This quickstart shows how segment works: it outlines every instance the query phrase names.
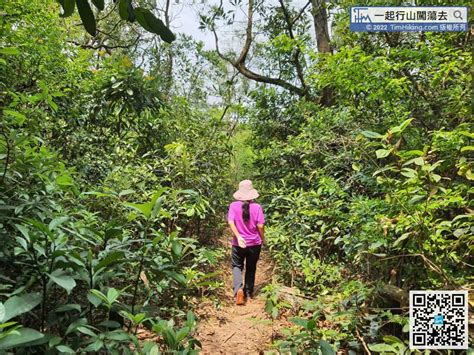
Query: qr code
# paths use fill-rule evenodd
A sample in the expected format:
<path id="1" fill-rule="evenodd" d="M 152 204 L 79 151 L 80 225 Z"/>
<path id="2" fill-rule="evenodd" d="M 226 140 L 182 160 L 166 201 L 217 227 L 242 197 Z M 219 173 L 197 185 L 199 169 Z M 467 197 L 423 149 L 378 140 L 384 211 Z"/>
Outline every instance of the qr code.
<path id="1" fill-rule="evenodd" d="M 410 349 L 468 349 L 468 308 L 467 304 L 468 296 L 468 291 L 410 291 Z"/>

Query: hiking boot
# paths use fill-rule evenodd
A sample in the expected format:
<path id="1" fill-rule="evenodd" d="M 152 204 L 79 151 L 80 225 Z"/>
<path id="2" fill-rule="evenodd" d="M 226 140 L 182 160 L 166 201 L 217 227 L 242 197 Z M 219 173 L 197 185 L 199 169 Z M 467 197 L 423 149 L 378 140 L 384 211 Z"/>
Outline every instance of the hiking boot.
<path id="1" fill-rule="evenodd" d="M 244 293 L 243 289 L 239 289 L 237 292 L 236 297 L 236 305 L 244 305 L 245 303 L 244 297 Z"/>

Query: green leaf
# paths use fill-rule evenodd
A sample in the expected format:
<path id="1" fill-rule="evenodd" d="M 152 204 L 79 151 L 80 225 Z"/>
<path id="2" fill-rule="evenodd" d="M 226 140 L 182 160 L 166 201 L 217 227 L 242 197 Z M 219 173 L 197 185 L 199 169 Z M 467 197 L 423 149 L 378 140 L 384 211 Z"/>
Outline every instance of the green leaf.
<path id="1" fill-rule="evenodd" d="M 62 340 L 62 338 L 58 336 L 53 336 L 49 339 L 48 344 L 49 348 L 54 347 L 60 344 Z"/>
<path id="2" fill-rule="evenodd" d="M 413 204 L 421 201 L 425 199 L 426 196 L 424 195 L 414 195 L 409 201 L 410 204 Z"/>
<path id="3" fill-rule="evenodd" d="M 109 288 L 107 294 L 107 298 L 110 304 L 112 304 L 116 301 L 120 294 L 119 293 L 115 288 Z"/>
<path id="4" fill-rule="evenodd" d="M 441 176 L 437 174 L 431 174 L 431 177 L 434 182 L 439 182 L 441 180 Z"/>
<path id="5" fill-rule="evenodd" d="M 173 254 L 177 257 L 181 256 L 182 250 L 181 244 L 179 242 L 175 241 L 173 241 L 172 244 L 172 250 Z"/>
<path id="6" fill-rule="evenodd" d="M 63 13 L 59 15 L 61 16 L 59 17 L 67 17 L 71 16 L 74 12 L 75 8 L 75 0 L 61 0 L 60 2 L 63 9 Z"/>
<path id="7" fill-rule="evenodd" d="M 423 157 L 419 157 L 417 158 L 416 158 L 413 160 L 415 164 L 419 166 L 423 166 L 424 165 L 424 161 Z"/>
<path id="8" fill-rule="evenodd" d="M 455 237 L 459 237 L 465 234 L 469 229 L 465 228 L 460 228 L 456 229 L 453 233 L 453 234 Z"/>
<path id="9" fill-rule="evenodd" d="M 97 324 L 99 326 L 103 326 L 109 328 L 120 328 L 121 326 L 122 325 L 118 322 L 109 320 L 105 320 Z"/>
<path id="10" fill-rule="evenodd" d="M 99 339 L 92 343 L 85 348 L 84 351 L 89 352 L 96 352 L 100 350 L 104 345 L 104 342 L 101 340 Z"/>
<path id="11" fill-rule="evenodd" d="M 189 328 L 192 328 L 194 326 L 195 322 L 195 317 L 192 311 L 188 311 L 187 313 L 187 317 L 186 324 Z"/>
<path id="12" fill-rule="evenodd" d="M 396 247 L 400 242 L 404 240 L 410 236 L 411 232 L 407 232 L 407 233 L 402 234 L 393 244 L 394 247 Z"/>
<path id="13" fill-rule="evenodd" d="M 166 273 L 172 278 L 182 285 L 185 286 L 186 284 L 186 277 L 182 274 L 177 273 L 172 271 L 167 271 Z"/>
<path id="14" fill-rule="evenodd" d="M 164 338 L 167 345 L 171 347 L 175 347 L 177 344 L 176 335 L 174 331 L 168 327 L 169 328 L 165 328 L 162 333 L 163 337 Z"/>
<path id="15" fill-rule="evenodd" d="M 388 344 L 378 343 L 380 344 L 370 344 L 368 345 L 369 349 L 375 352 L 381 352 L 379 353 L 387 352 L 391 353 L 398 354 L 398 352 L 396 348 Z"/>
<path id="16" fill-rule="evenodd" d="M 424 152 L 420 150 L 411 150 L 406 152 L 406 153 L 408 156 L 412 156 L 414 155 L 419 156 L 423 156 L 424 154 Z"/>
<path id="17" fill-rule="evenodd" d="M 72 311 L 76 311 L 80 312 L 81 310 L 81 305 L 77 304 L 64 304 L 66 305 L 62 305 L 56 308 L 55 311 L 56 313 Z"/>
<path id="18" fill-rule="evenodd" d="M 119 14 L 122 19 L 126 21 L 134 22 L 136 17 L 135 18 L 135 14 L 134 9 L 132 5 L 131 0 L 120 0 L 119 5 Z"/>
<path id="19" fill-rule="evenodd" d="M 25 239 L 20 237 L 16 237 L 16 241 L 20 244 L 22 248 L 26 251 L 28 250 L 28 243 Z"/>
<path id="20" fill-rule="evenodd" d="M 145 12 L 149 10 L 147 10 L 139 7 L 134 9 L 135 14 L 137 22 L 147 31 L 149 32 L 153 32 L 151 27 L 148 23 L 144 15 Z"/>
<path id="21" fill-rule="evenodd" d="M 361 169 L 361 165 L 356 163 L 352 163 L 352 165 L 351 166 L 353 170 L 359 172 Z"/>
<path id="22" fill-rule="evenodd" d="M 87 295 L 87 299 L 88 299 L 90 303 L 92 303 L 96 308 L 101 305 L 103 301 L 102 298 L 93 293 L 88 293 Z"/>
<path id="23" fill-rule="evenodd" d="M 96 32 L 96 22 L 91 8 L 87 0 L 76 0 L 76 3 L 81 19 L 86 30 L 91 36 L 95 36 Z"/>
<path id="24" fill-rule="evenodd" d="M 399 343 L 403 344 L 403 341 L 396 337 L 397 336 L 388 335 L 387 336 L 383 336 L 383 339 L 386 343 L 391 344 L 395 344 Z"/>
<path id="25" fill-rule="evenodd" d="M 147 203 L 142 204 L 130 203 L 125 203 L 124 205 L 128 207 L 130 207 L 142 213 L 144 217 L 148 219 L 150 217 L 152 208 L 151 204 Z"/>
<path id="26" fill-rule="evenodd" d="M 474 173 L 472 173 L 472 172 L 470 169 L 466 171 L 465 176 L 467 179 L 473 181 L 474 179 Z"/>
<path id="27" fill-rule="evenodd" d="M 160 353 L 157 344 L 153 342 L 145 342 L 143 346 L 143 351 L 145 354 L 152 355 L 157 355 Z"/>
<path id="28" fill-rule="evenodd" d="M 16 228 L 21 232 L 27 241 L 30 241 L 29 232 L 29 231 L 25 226 L 17 224 L 15 224 Z"/>
<path id="29" fill-rule="evenodd" d="M 104 11 L 104 0 L 92 0 L 92 2 L 96 8 L 97 8 L 102 11 L 103 9 Z"/>
<path id="30" fill-rule="evenodd" d="M 413 177 L 417 176 L 417 171 L 413 169 L 407 168 L 403 168 L 400 173 L 404 176 L 410 178 L 415 178 Z"/>
<path id="31" fill-rule="evenodd" d="M 466 146 L 462 147 L 460 151 L 463 152 L 468 151 L 472 151 L 474 150 L 474 146 Z"/>
<path id="32" fill-rule="evenodd" d="M 37 306 L 42 300 L 42 296 L 38 293 L 34 293 L 30 294 L 27 294 L 19 296 L 15 296 L 10 298 L 4 303 L 5 313 L 2 322 L 5 322 L 19 315 L 27 312 L 31 310 Z"/>
<path id="33" fill-rule="evenodd" d="M 376 152 L 376 157 L 379 159 L 387 157 L 390 153 L 390 150 L 384 149 L 378 149 Z"/>
<path id="34" fill-rule="evenodd" d="M 144 320 L 146 316 L 145 313 L 139 313 L 134 316 L 133 315 L 133 320 L 134 324 L 139 324 Z"/>
<path id="35" fill-rule="evenodd" d="M 150 32 L 154 33 L 159 35 L 162 40 L 168 43 L 173 42 L 176 38 L 169 28 L 149 10 L 139 7 L 135 9 L 137 20 L 143 28 Z"/>
<path id="36" fill-rule="evenodd" d="M 14 321 L 10 322 L 4 323 L 0 323 L 0 329 L 8 328 L 9 327 L 18 323 Z M 17 328 L 22 326 L 18 325 L 17 326 L 13 328 L 8 330 L 9 333 L 12 329 L 17 329 Z"/>
<path id="37" fill-rule="evenodd" d="M 148 219 L 156 217 L 161 209 L 161 205 L 164 197 L 160 198 L 167 189 L 166 188 L 162 188 L 155 193 L 154 193 L 150 201 L 145 203 L 140 204 L 134 203 L 124 203 L 125 206 L 130 207 L 142 213 L 145 218 Z"/>
<path id="38" fill-rule="evenodd" d="M 89 327 L 82 326 L 78 327 L 77 326 L 76 330 L 86 335 L 88 335 L 92 337 L 96 337 L 98 335 L 88 328 Z"/>
<path id="39" fill-rule="evenodd" d="M 103 302 L 108 303 L 108 299 L 106 295 L 105 295 L 100 291 L 95 289 L 91 289 L 90 292 L 90 293 L 99 298 Z"/>
<path id="40" fill-rule="evenodd" d="M 181 328 L 177 333 L 176 335 L 176 339 L 179 343 L 180 342 L 189 334 L 190 330 L 190 328 L 186 326 L 186 327 Z"/>
<path id="41" fill-rule="evenodd" d="M 290 319 L 291 322 L 302 327 L 306 329 L 308 324 L 308 320 L 296 317 Z"/>
<path id="42" fill-rule="evenodd" d="M 148 12 L 145 12 L 145 18 L 147 22 L 148 22 L 152 29 L 152 32 L 159 35 L 162 40 L 168 43 L 172 43 L 176 38 L 172 31 L 159 19 L 153 15 L 150 11 L 146 11 Z"/>
<path id="43" fill-rule="evenodd" d="M 399 133 L 403 132 L 406 128 L 411 122 L 414 119 L 412 118 L 406 120 L 398 126 L 397 126 L 390 128 L 390 131 L 393 133 Z"/>
<path id="44" fill-rule="evenodd" d="M 49 224 L 49 228 L 50 230 L 54 230 L 57 227 L 65 222 L 70 218 L 66 216 L 62 216 L 64 217 L 58 217 L 53 219 Z"/>
<path id="45" fill-rule="evenodd" d="M 14 119 L 14 123 L 21 125 L 26 121 L 26 116 L 23 114 L 14 110 L 6 109 L 4 111 L 4 114 Z"/>
<path id="46" fill-rule="evenodd" d="M 77 320 L 70 324 L 66 330 L 65 335 L 69 334 L 73 332 L 79 327 L 83 326 L 87 324 L 87 319 L 85 318 L 81 318 Z"/>
<path id="47" fill-rule="evenodd" d="M 96 272 L 101 269 L 114 263 L 115 263 L 123 261 L 124 256 L 124 252 L 120 251 L 113 251 L 115 252 L 110 253 L 98 263 L 95 267 L 95 272 Z"/>
<path id="48" fill-rule="evenodd" d="M 2 47 L 4 48 L 0 48 L 0 54 L 9 55 L 16 55 L 20 54 L 20 52 L 18 48 L 14 47 Z"/>
<path id="49" fill-rule="evenodd" d="M 329 343 L 326 341 L 322 339 L 321 339 L 319 343 L 322 355 L 335 355 L 336 353 Z"/>
<path id="50" fill-rule="evenodd" d="M 58 270 L 53 271 L 53 273 L 49 274 L 48 275 L 51 280 L 58 285 L 66 290 L 68 294 L 70 293 L 72 289 L 76 286 L 76 283 L 74 279 L 63 270 L 58 269 Z"/>
<path id="51" fill-rule="evenodd" d="M 119 341 L 125 341 L 130 340 L 130 338 L 129 334 L 122 330 L 114 330 L 114 331 L 102 333 L 107 339 L 109 339 Z"/>
<path id="52" fill-rule="evenodd" d="M 122 229 L 118 228 L 110 228 L 108 229 L 107 229 L 104 235 L 105 240 L 110 240 L 108 239 L 113 238 L 120 235 L 122 233 Z"/>
<path id="53" fill-rule="evenodd" d="M 56 183 L 60 186 L 72 186 L 74 185 L 72 177 L 68 174 L 69 173 L 64 172 L 56 178 Z"/>
<path id="54" fill-rule="evenodd" d="M 68 353 L 73 354 L 77 353 L 74 350 L 67 346 L 63 345 L 58 345 L 57 347 L 56 345 L 56 348 L 59 352 L 64 353 Z"/>
<path id="55" fill-rule="evenodd" d="M 0 350 L 4 350 L 26 345 L 28 343 L 35 341 L 44 337 L 45 335 L 33 329 L 27 328 L 22 328 L 17 330 L 18 334 L 9 334 L 4 338 L 0 339 Z"/>
<path id="56" fill-rule="evenodd" d="M 49 229 L 47 225 L 40 221 L 32 219 L 26 219 L 26 220 L 30 225 L 34 227 L 39 231 L 49 236 L 49 237 L 53 237 L 53 235 Z"/>
<path id="57" fill-rule="evenodd" d="M 133 322 L 135 321 L 134 316 L 133 314 L 123 310 L 118 313 L 123 317 L 128 319 L 129 320 Z"/>
<path id="58" fill-rule="evenodd" d="M 463 135 L 470 138 L 474 139 L 474 133 L 473 133 L 466 131 L 460 131 L 459 134 Z"/>
<path id="59" fill-rule="evenodd" d="M 129 189 L 124 190 L 120 191 L 118 195 L 121 197 L 124 196 L 135 193 L 135 190 Z"/>
<path id="60" fill-rule="evenodd" d="M 49 97 L 48 96 L 47 101 L 50 107 L 53 111 L 57 111 L 58 109 L 58 105 Z"/>
<path id="61" fill-rule="evenodd" d="M 5 317 L 6 312 L 5 307 L 3 304 L 3 303 L 0 302 L 0 323 L 3 323 L 3 321 Z"/>
<path id="62" fill-rule="evenodd" d="M 368 138 L 376 138 L 380 139 L 385 137 L 385 136 L 380 134 L 376 132 L 370 131 L 362 131 L 361 134 Z"/>
<path id="63" fill-rule="evenodd" d="M 150 203 L 152 206 L 152 210 L 151 217 L 154 218 L 161 212 L 162 212 L 162 208 L 161 207 L 165 196 L 162 196 L 163 194 L 166 190 L 166 188 L 162 188 L 155 193 L 153 195 Z"/>

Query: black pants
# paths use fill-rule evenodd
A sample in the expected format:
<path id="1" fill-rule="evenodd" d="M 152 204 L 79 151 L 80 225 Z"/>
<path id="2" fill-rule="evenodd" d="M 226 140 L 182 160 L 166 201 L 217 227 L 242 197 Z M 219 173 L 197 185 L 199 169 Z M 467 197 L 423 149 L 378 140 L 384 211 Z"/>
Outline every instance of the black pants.
<path id="1" fill-rule="evenodd" d="M 253 296 L 255 280 L 256 267 L 259 257 L 261 249 L 261 245 L 260 245 L 243 248 L 236 246 L 232 246 L 232 258 L 233 280 L 233 286 L 234 296 L 235 296 L 239 288 L 244 288 L 245 296 Z M 245 285 L 242 284 L 242 274 L 244 267 L 244 261 L 245 263 Z"/>

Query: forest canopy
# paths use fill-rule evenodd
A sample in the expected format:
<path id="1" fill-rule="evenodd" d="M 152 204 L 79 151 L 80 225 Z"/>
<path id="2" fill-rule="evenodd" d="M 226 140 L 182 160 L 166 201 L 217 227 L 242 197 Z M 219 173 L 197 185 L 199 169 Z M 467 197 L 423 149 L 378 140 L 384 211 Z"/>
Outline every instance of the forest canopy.
<path id="1" fill-rule="evenodd" d="M 207 352 L 199 326 L 206 319 L 198 307 L 208 300 L 216 313 L 227 306 L 225 298 L 229 236 L 225 213 L 240 180 L 251 179 L 258 189 L 267 218 L 264 250 L 274 272 L 259 295 L 263 299 L 265 318 L 276 330 L 259 351 L 326 354 L 408 353 L 408 291 L 413 290 L 466 290 L 471 292 L 469 304 L 472 312 L 474 280 L 473 131 L 472 32 L 355 33 L 349 30 L 349 7 L 360 4 L 350 0 L 190 1 L 8 0 L 0 4 L 0 352 L 24 354 L 89 353 L 140 354 Z M 186 34 L 177 24 L 185 11 L 194 14 L 196 28 L 209 39 L 206 43 Z M 400 5 L 371 0 L 366 5 Z M 469 1 L 461 0 L 455 5 L 472 6 Z M 292 294 L 290 303 L 283 290 Z M 416 5 L 433 5 L 423 0 Z"/>

